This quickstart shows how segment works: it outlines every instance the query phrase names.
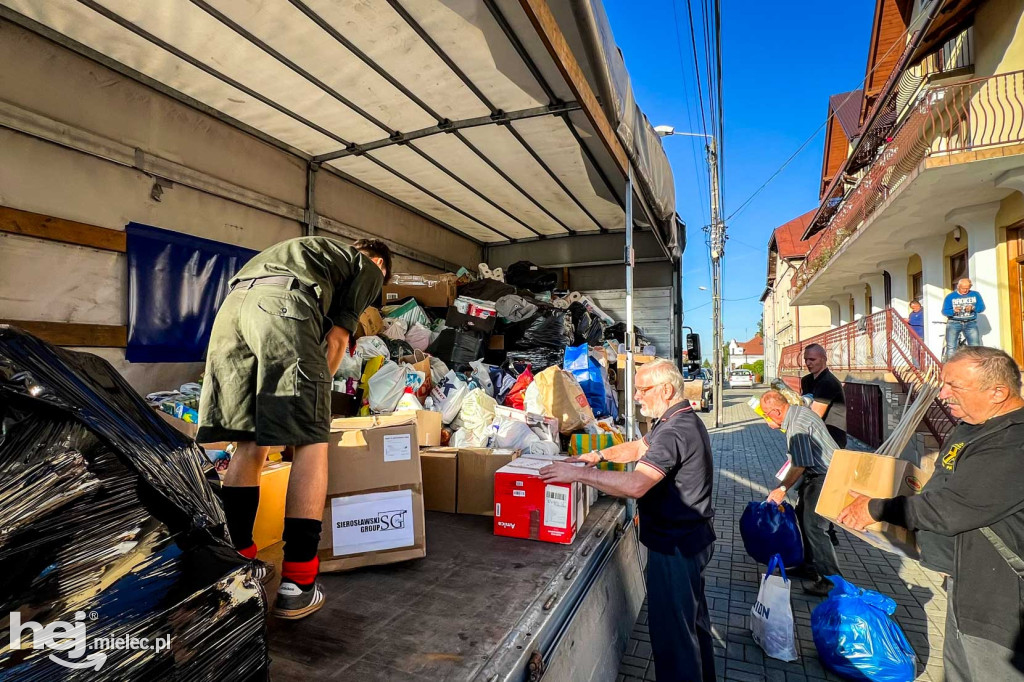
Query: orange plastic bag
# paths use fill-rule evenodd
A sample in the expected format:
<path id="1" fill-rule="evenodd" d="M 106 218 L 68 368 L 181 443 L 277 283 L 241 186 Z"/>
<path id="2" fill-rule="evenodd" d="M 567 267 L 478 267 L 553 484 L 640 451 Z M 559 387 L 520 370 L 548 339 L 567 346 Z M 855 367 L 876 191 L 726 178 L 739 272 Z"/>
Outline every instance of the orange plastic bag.
<path id="1" fill-rule="evenodd" d="M 504 402 L 504 405 L 520 410 L 524 410 L 524 398 L 525 392 L 534 379 L 530 366 L 528 365 L 524 371 L 520 374 L 512 388 L 510 390 Z"/>

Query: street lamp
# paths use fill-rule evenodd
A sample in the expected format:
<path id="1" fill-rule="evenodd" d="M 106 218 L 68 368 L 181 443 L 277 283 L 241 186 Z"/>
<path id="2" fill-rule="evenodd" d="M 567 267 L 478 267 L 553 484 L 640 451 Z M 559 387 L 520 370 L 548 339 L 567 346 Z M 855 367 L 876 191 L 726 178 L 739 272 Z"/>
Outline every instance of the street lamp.
<path id="1" fill-rule="evenodd" d="M 704 137 L 707 141 L 707 160 L 710 178 L 710 199 L 711 221 L 710 230 L 712 273 L 713 330 L 715 382 L 714 423 L 715 427 L 721 427 L 721 407 L 723 358 L 722 353 L 721 269 L 721 260 L 724 244 L 724 227 L 719 220 L 719 185 L 716 143 L 714 136 L 699 133 L 677 132 L 673 126 L 661 125 L 653 128 L 660 137 L 677 136 Z"/>

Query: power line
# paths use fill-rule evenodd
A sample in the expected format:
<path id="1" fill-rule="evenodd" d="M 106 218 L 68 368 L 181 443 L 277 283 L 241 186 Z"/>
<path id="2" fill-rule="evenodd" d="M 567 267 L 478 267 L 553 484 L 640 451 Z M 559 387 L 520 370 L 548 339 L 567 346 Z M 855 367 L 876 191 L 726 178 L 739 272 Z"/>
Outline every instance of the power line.
<path id="1" fill-rule="evenodd" d="M 691 39 L 692 53 L 697 79 L 696 79 L 698 98 L 700 103 L 700 107 L 702 130 L 705 136 L 707 135 L 707 122 L 705 116 L 705 107 L 703 99 L 700 68 L 696 48 L 696 34 L 694 28 L 693 16 L 691 0 L 687 0 L 687 6 Z"/>
<path id="2" fill-rule="evenodd" d="M 686 110 L 689 130 L 694 130 L 694 119 L 692 111 L 693 106 L 692 97 L 689 90 L 689 82 L 686 76 L 685 60 L 683 56 L 682 41 L 680 33 L 677 5 L 677 0 L 671 0 L 674 19 L 674 25 L 677 42 L 677 51 L 680 69 L 680 77 L 683 85 L 684 95 L 687 105 Z M 689 145 L 697 177 L 701 179 L 697 182 L 698 196 L 701 202 L 701 216 L 709 218 L 707 211 L 707 196 L 704 191 L 704 184 L 705 176 L 703 172 L 706 168 L 706 164 L 699 163 L 696 151 L 696 137 L 690 137 Z"/>

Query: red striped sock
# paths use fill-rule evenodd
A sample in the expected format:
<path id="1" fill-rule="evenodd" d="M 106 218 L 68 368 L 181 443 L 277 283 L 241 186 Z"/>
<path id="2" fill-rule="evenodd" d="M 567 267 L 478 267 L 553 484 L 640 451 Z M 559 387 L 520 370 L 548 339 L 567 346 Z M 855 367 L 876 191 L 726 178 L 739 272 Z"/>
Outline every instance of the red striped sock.
<path id="1" fill-rule="evenodd" d="M 312 560 L 306 561 L 283 561 L 281 576 L 283 580 L 287 580 L 295 583 L 301 587 L 307 587 L 312 585 L 315 581 L 318 574 L 319 566 L 319 558 L 315 556 Z"/>
<path id="2" fill-rule="evenodd" d="M 240 554 L 244 557 L 248 559 L 252 560 L 257 558 L 257 545 L 254 543 L 248 547 L 236 550 Z"/>

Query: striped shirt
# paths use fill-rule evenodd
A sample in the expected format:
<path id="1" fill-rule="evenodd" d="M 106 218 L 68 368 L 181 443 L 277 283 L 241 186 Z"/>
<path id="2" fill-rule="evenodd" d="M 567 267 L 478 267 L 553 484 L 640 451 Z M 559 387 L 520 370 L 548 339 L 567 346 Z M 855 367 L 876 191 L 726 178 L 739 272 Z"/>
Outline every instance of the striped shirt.
<path id="1" fill-rule="evenodd" d="M 825 424 L 819 416 L 809 408 L 801 406 L 790 406 L 781 426 L 787 438 L 787 446 L 793 466 L 805 468 L 808 472 L 821 475 L 826 474 L 834 451 L 840 448 L 831 436 Z"/>

